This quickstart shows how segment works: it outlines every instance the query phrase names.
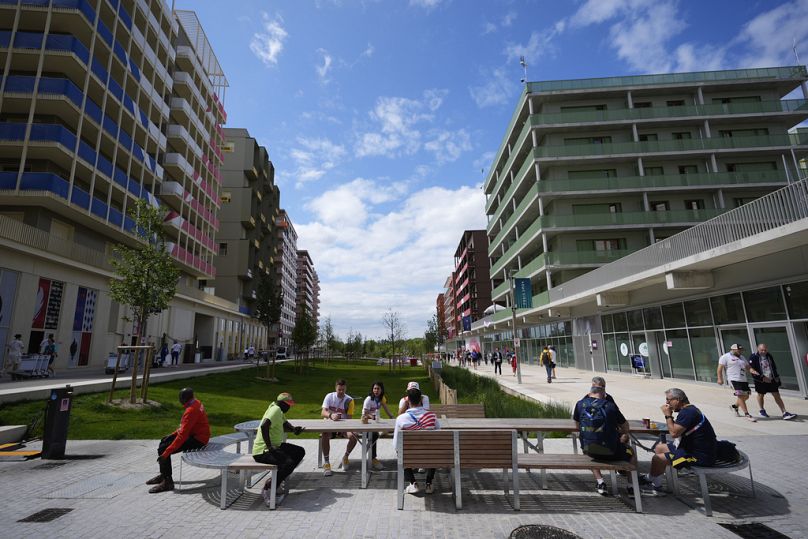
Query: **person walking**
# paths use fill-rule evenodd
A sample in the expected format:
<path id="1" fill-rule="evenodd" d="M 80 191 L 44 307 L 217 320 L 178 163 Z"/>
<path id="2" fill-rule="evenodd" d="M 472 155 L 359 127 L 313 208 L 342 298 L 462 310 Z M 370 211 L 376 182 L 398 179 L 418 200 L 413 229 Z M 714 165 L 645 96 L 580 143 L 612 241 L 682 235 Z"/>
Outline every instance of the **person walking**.
<path id="1" fill-rule="evenodd" d="M 550 353 L 551 358 L 552 380 L 557 378 L 556 374 L 557 360 L 556 362 L 557 357 L 557 353 L 556 349 L 554 345 L 550 345 L 548 348 Z"/>
<path id="2" fill-rule="evenodd" d="M 293 426 L 287 420 L 285 415 L 295 403 L 290 393 L 282 391 L 268 407 L 262 418 L 253 447 L 252 456 L 255 461 L 264 464 L 273 464 L 277 466 L 276 489 L 278 494 L 288 494 L 286 480 L 305 457 L 305 448 L 285 442 L 283 438 L 283 432 L 291 432 L 298 436 L 303 432 L 304 428 L 300 426 Z M 266 481 L 262 491 L 262 496 L 267 506 L 270 505 L 271 478 Z"/>
<path id="3" fill-rule="evenodd" d="M 495 374 L 502 374 L 501 368 L 502 364 L 502 355 L 499 349 L 500 348 L 496 348 L 493 354 L 492 360 L 494 364 L 494 370 Z"/>
<path id="4" fill-rule="evenodd" d="M 753 375 L 758 373 L 750 369 L 748 361 L 742 354 L 743 347 L 738 344 L 732 344 L 729 352 L 723 355 L 719 360 L 717 371 L 717 384 L 724 386 L 724 374 L 726 371 L 726 377 L 733 389 L 733 392 L 736 397 L 736 403 L 730 405 L 735 414 L 740 416 L 739 409 L 743 412 L 744 418 L 751 422 L 756 422 L 756 419 L 748 411 L 746 402 L 750 395 L 750 388 L 747 379 L 746 372 L 749 370 Z"/>
<path id="5" fill-rule="evenodd" d="M 513 376 L 515 377 L 517 374 L 517 368 L 518 358 L 515 352 L 511 357 L 511 361 L 510 361 L 512 369 Z"/>
<path id="6" fill-rule="evenodd" d="M 768 351 L 767 344 L 759 343 L 757 349 L 758 350 L 749 357 L 750 372 L 754 371 L 753 376 L 757 401 L 759 406 L 759 415 L 764 418 L 770 418 L 764 407 L 764 398 L 767 393 L 772 395 L 781 412 L 783 420 L 792 420 L 798 416 L 787 411 L 779 391 L 781 384 L 780 377 L 773 357 Z"/>
<path id="7" fill-rule="evenodd" d="M 20 334 L 15 334 L 13 339 L 10 343 L 6 345 L 7 354 L 2 366 L 2 372 L 0 376 L 5 375 L 6 372 L 13 373 L 18 370 L 24 348 L 24 344 L 21 339 L 22 335 Z"/>
<path id="8" fill-rule="evenodd" d="M 50 333 L 48 337 L 46 343 L 44 347 L 44 353 L 48 358 L 48 363 L 47 370 L 50 376 L 55 376 L 55 369 L 53 368 L 53 364 L 57 356 L 57 352 L 56 345 L 54 338 L 54 334 Z"/>
<path id="9" fill-rule="evenodd" d="M 179 341 L 175 341 L 171 348 L 171 366 L 179 365 L 179 358 L 183 348 L 183 345 Z"/>
<path id="10" fill-rule="evenodd" d="M 544 367 L 546 371 L 547 383 L 552 383 L 552 377 L 553 379 L 552 370 L 553 372 L 552 365 L 553 365 L 552 358 L 548 345 L 545 345 L 540 355 L 539 364 Z"/>

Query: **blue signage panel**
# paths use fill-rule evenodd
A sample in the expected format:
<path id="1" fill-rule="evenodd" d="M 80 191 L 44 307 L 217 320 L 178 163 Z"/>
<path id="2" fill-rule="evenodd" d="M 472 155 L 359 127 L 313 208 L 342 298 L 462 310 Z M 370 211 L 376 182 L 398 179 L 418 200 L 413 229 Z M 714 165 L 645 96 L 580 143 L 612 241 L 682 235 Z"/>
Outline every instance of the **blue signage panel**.
<path id="1" fill-rule="evenodd" d="M 521 309 L 532 308 L 532 290 L 530 278 L 515 278 L 515 304 L 517 309 Z"/>
<path id="2" fill-rule="evenodd" d="M 466 316 L 462 317 L 462 321 L 463 331 L 471 331 L 472 316 L 468 315 L 470 316 Z"/>

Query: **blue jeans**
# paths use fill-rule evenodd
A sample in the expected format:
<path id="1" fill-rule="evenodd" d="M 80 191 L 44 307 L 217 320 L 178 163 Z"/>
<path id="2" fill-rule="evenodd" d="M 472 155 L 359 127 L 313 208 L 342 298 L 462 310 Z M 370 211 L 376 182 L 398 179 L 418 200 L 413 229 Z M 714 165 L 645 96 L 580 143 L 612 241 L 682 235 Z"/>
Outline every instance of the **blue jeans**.
<path id="1" fill-rule="evenodd" d="M 550 380 L 552 377 L 552 363 L 547 363 L 544 365 L 546 370 L 548 380 Z"/>

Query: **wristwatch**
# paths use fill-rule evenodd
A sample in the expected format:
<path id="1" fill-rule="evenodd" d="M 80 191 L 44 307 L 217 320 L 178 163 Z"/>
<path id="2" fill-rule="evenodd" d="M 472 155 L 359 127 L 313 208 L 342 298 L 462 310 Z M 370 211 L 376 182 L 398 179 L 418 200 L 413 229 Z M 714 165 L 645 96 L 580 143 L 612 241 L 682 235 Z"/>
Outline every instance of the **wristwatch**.
<path id="1" fill-rule="evenodd" d="M 673 416 L 672 415 L 669 415 L 665 416 L 665 418 L 666 420 L 671 419 L 673 419 Z"/>

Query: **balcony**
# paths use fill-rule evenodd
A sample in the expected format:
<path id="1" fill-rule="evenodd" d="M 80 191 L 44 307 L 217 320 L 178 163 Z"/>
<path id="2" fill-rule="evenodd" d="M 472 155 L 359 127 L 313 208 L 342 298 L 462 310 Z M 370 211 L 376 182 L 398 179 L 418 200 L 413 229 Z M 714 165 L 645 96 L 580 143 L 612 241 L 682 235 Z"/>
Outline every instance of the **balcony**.
<path id="1" fill-rule="evenodd" d="M 248 216 L 250 217 L 242 217 L 241 224 L 246 228 L 251 229 L 255 228 L 256 224 L 255 218 L 252 216 Z"/>
<path id="2" fill-rule="evenodd" d="M 516 209 L 499 231 L 489 246 L 489 256 L 494 250 L 510 232 L 518 221 L 533 203 L 537 203 L 538 199 L 538 191 L 534 185 L 528 192 L 517 207 Z M 538 212 L 538 205 L 536 205 L 536 212 Z"/>
<path id="3" fill-rule="evenodd" d="M 249 280 L 253 279 L 253 273 L 251 268 L 244 268 L 239 274 L 239 278 L 243 280 Z"/>
<path id="4" fill-rule="evenodd" d="M 700 210 L 684 210 L 610 213 L 579 215 L 547 215 L 539 218 L 543 228 L 550 230 L 555 229 L 587 227 L 638 226 L 642 227 L 655 226 L 687 226 L 710 219 L 728 210 L 724 209 L 702 209 Z"/>
<path id="5" fill-rule="evenodd" d="M 167 125 L 167 136 L 169 140 L 179 141 L 187 146 L 198 157 L 202 157 L 202 150 L 199 146 L 193 139 L 188 132 L 183 126 L 174 124 Z"/>
<path id="6" fill-rule="evenodd" d="M 587 195 L 595 193 L 612 193 L 619 191 L 635 192 L 640 190 L 647 191 L 659 191 L 684 189 L 688 190 L 699 187 L 708 186 L 712 188 L 720 187 L 749 186 L 764 185 L 769 186 L 773 184 L 785 185 L 787 181 L 784 174 L 780 171 L 762 171 L 760 172 L 728 172 L 649 176 L 610 177 L 606 178 L 542 180 L 537 184 L 538 192 L 547 195 Z"/>
<path id="7" fill-rule="evenodd" d="M 161 198 L 176 210 L 180 209 L 185 196 L 185 192 L 180 183 L 173 181 L 167 181 L 160 184 L 160 192 Z"/>
<path id="8" fill-rule="evenodd" d="M 523 181 L 527 177 L 527 173 L 533 168 L 536 156 L 535 148 L 533 151 L 533 159 L 529 155 L 522 164 L 519 170 L 516 174 L 513 182 L 506 192 L 502 202 L 507 202 Z M 490 212 L 495 200 L 496 195 L 499 191 L 503 183 L 498 182 L 492 194 L 489 198 L 486 204 L 486 213 Z M 501 212 L 503 206 L 498 207 L 495 216 Z"/>

